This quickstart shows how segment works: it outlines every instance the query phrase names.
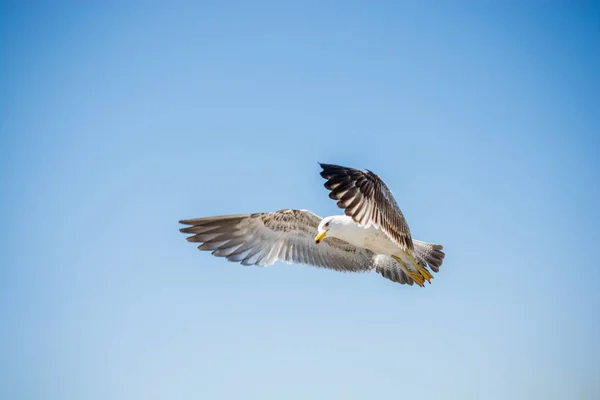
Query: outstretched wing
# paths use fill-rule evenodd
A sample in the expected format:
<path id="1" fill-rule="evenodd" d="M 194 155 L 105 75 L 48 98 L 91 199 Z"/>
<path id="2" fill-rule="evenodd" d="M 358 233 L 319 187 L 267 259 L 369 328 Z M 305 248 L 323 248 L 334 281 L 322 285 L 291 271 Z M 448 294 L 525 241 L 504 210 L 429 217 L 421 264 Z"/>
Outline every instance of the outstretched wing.
<path id="1" fill-rule="evenodd" d="M 382 180 L 374 173 L 367 170 L 366 172 L 355 169 L 329 164 L 320 164 L 323 169 L 321 176 L 327 180 L 325 187 L 331 191 L 329 197 L 338 201 L 337 205 L 344 210 L 345 214 L 351 217 L 356 222 L 366 227 L 373 226 L 382 230 L 392 241 L 405 250 L 413 250 L 413 244 L 409 227 L 391 192 Z"/>
<path id="2" fill-rule="evenodd" d="M 264 266 L 271 265 L 277 261 L 305 264 L 332 269 L 339 271 L 366 272 L 372 270 L 371 253 L 367 250 L 358 248 L 336 238 L 325 238 L 318 246 L 314 241 L 321 218 L 310 211 L 289 209 L 268 213 L 223 216 L 184 220 L 179 222 L 190 226 L 179 230 L 194 235 L 187 237 L 188 241 L 201 243 L 198 249 L 211 251 L 214 256 L 225 257 L 230 261 L 239 262 L 244 265 L 255 265 Z"/>

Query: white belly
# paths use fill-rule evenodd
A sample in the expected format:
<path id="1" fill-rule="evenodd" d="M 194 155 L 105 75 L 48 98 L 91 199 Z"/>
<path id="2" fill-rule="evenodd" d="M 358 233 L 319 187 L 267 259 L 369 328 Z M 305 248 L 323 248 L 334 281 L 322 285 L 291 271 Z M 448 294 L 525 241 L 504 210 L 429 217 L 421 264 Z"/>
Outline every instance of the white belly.
<path id="1" fill-rule="evenodd" d="M 365 248 L 379 254 L 392 255 L 398 255 L 402 250 L 394 243 L 381 231 L 370 227 L 367 231 L 367 234 L 364 240 Z"/>
<path id="2" fill-rule="evenodd" d="M 335 236 L 355 246 L 367 249 L 378 254 L 391 255 L 397 255 L 404 252 L 395 244 L 381 231 L 372 227 L 365 228 L 353 222 L 347 225 L 342 233 Z"/>

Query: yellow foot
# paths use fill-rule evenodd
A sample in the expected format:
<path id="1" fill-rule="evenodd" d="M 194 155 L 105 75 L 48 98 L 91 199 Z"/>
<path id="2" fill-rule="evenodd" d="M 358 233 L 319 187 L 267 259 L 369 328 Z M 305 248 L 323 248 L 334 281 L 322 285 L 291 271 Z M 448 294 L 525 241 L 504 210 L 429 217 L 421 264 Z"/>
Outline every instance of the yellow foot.
<path id="1" fill-rule="evenodd" d="M 424 278 L 426 280 L 430 283 L 431 283 L 431 279 L 433 279 L 433 277 L 431 273 L 425 268 L 418 264 L 417 263 L 417 268 L 420 273 Z"/>
<path id="2" fill-rule="evenodd" d="M 431 283 L 431 279 L 433 279 L 433 275 L 424 267 L 419 264 L 412 254 L 413 253 L 408 252 L 407 254 L 408 254 L 412 261 L 413 261 L 414 265 L 420 273 L 424 278 L 426 280 L 430 283 Z"/>
<path id="3" fill-rule="evenodd" d="M 409 270 L 405 270 L 407 274 L 411 277 L 416 284 L 421 287 L 424 287 L 424 277 L 418 273 L 417 272 L 413 272 Z"/>
<path id="4" fill-rule="evenodd" d="M 397 261 L 410 278 L 418 285 L 422 287 L 424 286 L 424 277 L 418 272 L 414 272 L 410 270 L 400 258 L 396 256 L 392 256 L 393 259 Z"/>

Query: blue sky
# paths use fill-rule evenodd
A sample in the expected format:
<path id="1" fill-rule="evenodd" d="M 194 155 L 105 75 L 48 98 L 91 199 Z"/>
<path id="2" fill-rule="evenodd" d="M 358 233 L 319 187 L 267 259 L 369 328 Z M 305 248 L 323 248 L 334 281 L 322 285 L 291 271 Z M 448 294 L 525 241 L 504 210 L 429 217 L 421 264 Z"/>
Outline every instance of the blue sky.
<path id="1" fill-rule="evenodd" d="M 299 5 L 267 3 L 212 5 L 82 5 L 46 2 L 40 5 L 0 4 L 0 353 L 0 398 L 15 399 L 313 398 L 596 399 L 600 393 L 600 267 L 598 263 L 600 183 L 600 6 L 584 2 L 438 4 L 353 2 Z M 199 252 L 178 231 L 178 219 L 305 207 L 323 216 L 340 213 L 323 188 L 317 161 L 370 169 L 378 173 L 393 191 L 417 239 L 442 243 L 448 255 L 441 271 L 426 288 L 400 286 L 375 275 L 350 275 L 302 266 L 245 267 Z"/>

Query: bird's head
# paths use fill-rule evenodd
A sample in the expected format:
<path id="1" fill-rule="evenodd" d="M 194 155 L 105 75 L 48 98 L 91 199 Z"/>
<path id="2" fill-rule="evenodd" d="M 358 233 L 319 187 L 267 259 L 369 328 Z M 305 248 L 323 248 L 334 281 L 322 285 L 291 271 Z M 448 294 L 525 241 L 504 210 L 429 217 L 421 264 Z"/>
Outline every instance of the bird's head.
<path id="1" fill-rule="evenodd" d="M 316 244 L 318 244 L 326 237 L 337 237 L 337 234 L 341 227 L 346 224 L 346 216 L 329 216 L 322 219 L 318 227 L 318 233 L 315 239 Z"/>

